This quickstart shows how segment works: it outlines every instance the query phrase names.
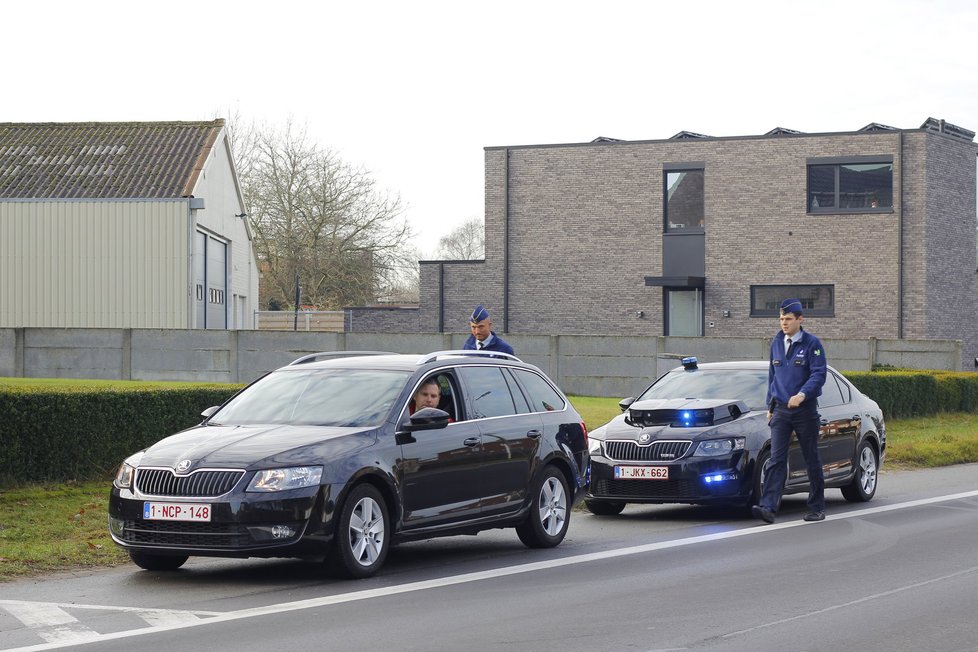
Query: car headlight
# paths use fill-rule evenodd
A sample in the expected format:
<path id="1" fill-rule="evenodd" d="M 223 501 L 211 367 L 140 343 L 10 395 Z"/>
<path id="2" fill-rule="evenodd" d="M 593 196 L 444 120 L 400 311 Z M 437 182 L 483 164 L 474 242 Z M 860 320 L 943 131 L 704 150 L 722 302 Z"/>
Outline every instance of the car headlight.
<path id="1" fill-rule="evenodd" d="M 604 442 L 603 437 L 605 429 L 603 425 L 588 434 L 588 449 L 589 455 L 603 455 L 602 448 Z"/>
<path id="2" fill-rule="evenodd" d="M 698 456 L 715 456 L 728 455 L 735 451 L 745 449 L 745 438 L 738 437 L 721 439 L 701 441 L 694 454 Z"/>
<path id="3" fill-rule="evenodd" d="M 131 488 L 133 481 L 136 468 L 128 463 L 124 462 L 119 468 L 113 483 L 116 488 Z"/>
<path id="4" fill-rule="evenodd" d="M 589 455 L 593 456 L 598 455 L 603 455 L 602 450 L 603 441 L 593 438 L 593 436 L 589 436 L 588 445 L 588 449 Z"/>
<path id="5" fill-rule="evenodd" d="M 138 452 L 126 458 L 118 470 L 116 476 L 113 481 L 113 485 L 118 488 L 132 488 L 136 469 L 142 456 L 142 452 Z"/>
<path id="6" fill-rule="evenodd" d="M 270 492 L 290 490 L 319 485 L 324 471 L 322 466 L 305 466 L 303 467 L 295 467 L 263 470 L 258 471 L 250 483 L 246 491 L 253 492 Z"/>

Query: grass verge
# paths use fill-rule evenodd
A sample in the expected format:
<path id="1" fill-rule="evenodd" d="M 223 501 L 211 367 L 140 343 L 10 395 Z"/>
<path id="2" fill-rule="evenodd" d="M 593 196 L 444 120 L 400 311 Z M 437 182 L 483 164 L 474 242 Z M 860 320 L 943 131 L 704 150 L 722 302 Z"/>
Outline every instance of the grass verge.
<path id="1" fill-rule="evenodd" d="M 0 581 L 71 569 L 112 566 L 126 561 L 129 557 L 111 541 L 107 529 L 107 509 L 111 480 L 107 480 L 46 486 L 13 487 L 0 489 Z"/>

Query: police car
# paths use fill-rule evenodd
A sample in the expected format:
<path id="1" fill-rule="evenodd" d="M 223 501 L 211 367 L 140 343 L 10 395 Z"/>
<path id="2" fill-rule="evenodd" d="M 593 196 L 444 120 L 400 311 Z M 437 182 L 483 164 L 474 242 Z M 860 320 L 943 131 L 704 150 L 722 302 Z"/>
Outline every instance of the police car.
<path id="1" fill-rule="evenodd" d="M 724 504 L 748 508 L 758 501 L 770 450 L 770 433 L 765 402 L 768 382 L 768 362 L 762 361 L 699 363 L 695 357 L 684 358 L 681 366 L 665 374 L 638 396 L 621 400 L 622 415 L 589 433 L 590 479 L 585 501 L 588 509 L 598 515 L 618 515 L 628 503 Z M 838 487 L 849 501 L 868 501 L 874 496 L 886 446 L 884 417 L 877 403 L 862 393 L 831 366 L 818 401 L 821 424 L 819 451 L 824 471 L 826 488 Z M 795 439 L 789 451 L 785 494 L 809 491 L 807 470 Z"/>

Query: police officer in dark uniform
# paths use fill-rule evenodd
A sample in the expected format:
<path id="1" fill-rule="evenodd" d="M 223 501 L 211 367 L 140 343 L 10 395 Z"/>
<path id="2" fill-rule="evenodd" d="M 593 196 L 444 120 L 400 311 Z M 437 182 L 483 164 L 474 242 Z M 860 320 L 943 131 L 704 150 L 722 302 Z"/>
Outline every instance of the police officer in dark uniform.
<path id="1" fill-rule="evenodd" d="M 807 504 L 809 511 L 803 518 L 807 521 L 823 521 L 825 507 L 823 470 L 818 451 L 820 419 L 817 409 L 817 400 L 826 378 L 827 366 L 825 351 L 819 339 L 802 328 L 802 302 L 793 298 L 782 301 L 780 315 L 781 333 L 775 336 L 771 344 L 767 403 L 769 407 L 768 415 L 771 432 L 771 454 L 759 504 L 752 507 L 752 516 L 773 524 L 780 501 L 787 473 L 787 455 L 792 432 L 796 434 L 806 464 L 810 486 Z"/>
<path id="2" fill-rule="evenodd" d="M 471 334 L 463 345 L 464 350 L 480 350 L 495 351 L 515 355 L 512 347 L 491 330 L 492 322 L 488 310 L 481 304 L 475 308 L 470 318 L 470 324 Z"/>

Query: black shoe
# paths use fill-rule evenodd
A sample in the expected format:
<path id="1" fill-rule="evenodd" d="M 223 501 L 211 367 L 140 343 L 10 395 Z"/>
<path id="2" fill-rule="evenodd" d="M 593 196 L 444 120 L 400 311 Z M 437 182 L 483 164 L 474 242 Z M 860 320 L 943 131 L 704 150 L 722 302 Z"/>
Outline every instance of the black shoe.
<path id="1" fill-rule="evenodd" d="M 759 505 L 753 505 L 751 512 L 753 517 L 760 519 L 769 524 L 775 523 L 775 515 L 773 511 Z"/>
<path id="2" fill-rule="evenodd" d="M 823 511 L 812 511 L 808 513 L 802 518 L 806 521 L 814 522 L 818 521 L 822 521 L 825 519 L 825 515 Z"/>

